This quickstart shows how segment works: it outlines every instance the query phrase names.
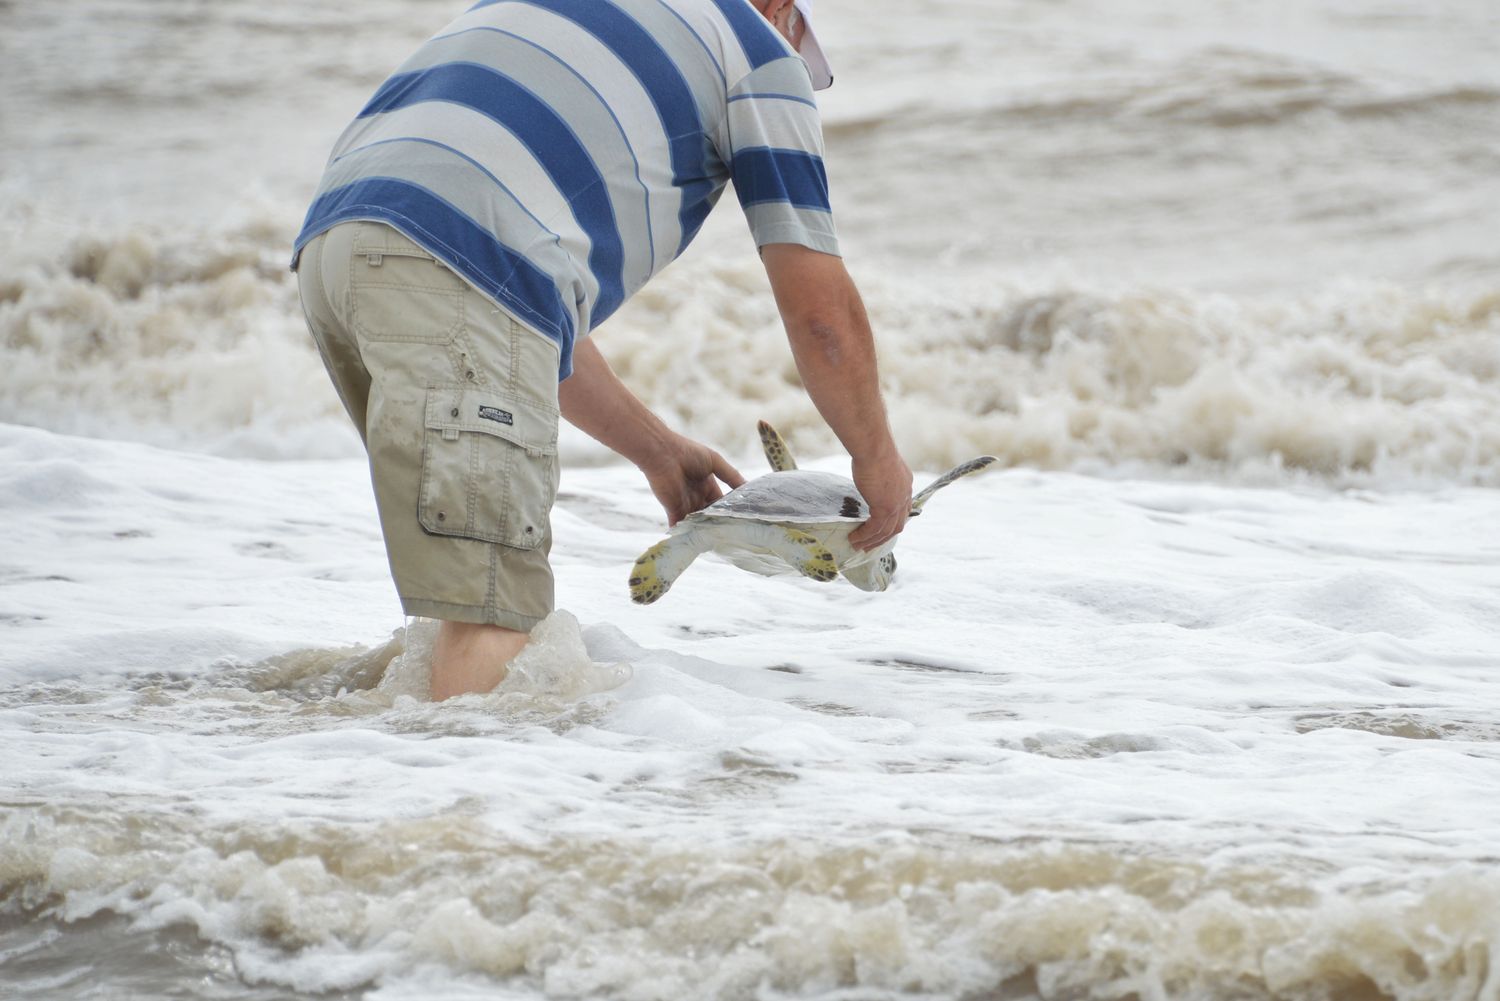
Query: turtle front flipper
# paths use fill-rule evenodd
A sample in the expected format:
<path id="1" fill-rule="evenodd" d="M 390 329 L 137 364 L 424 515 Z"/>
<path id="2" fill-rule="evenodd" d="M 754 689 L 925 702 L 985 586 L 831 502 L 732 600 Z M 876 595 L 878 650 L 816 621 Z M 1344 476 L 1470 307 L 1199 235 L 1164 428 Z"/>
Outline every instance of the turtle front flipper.
<path id="1" fill-rule="evenodd" d="M 779 524 L 756 523 L 747 521 L 738 526 L 737 541 L 746 548 L 775 555 L 801 574 L 815 580 L 826 582 L 837 578 L 839 571 L 835 557 L 829 548 L 812 535 L 799 529 Z"/>
<path id="2" fill-rule="evenodd" d="M 910 515 L 915 516 L 921 513 L 923 505 L 940 489 L 952 483 L 961 477 L 981 471 L 998 460 L 995 456 L 986 455 L 962 463 L 940 477 L 914 497 L 911 506 Z"/>
<path id="3" fill-rule="evenodd" d="M 797 466 L 782 436 L 768 422 L 761 420 L 758 424 L 759 434 L 767 460 L 773 470 L 780 471 L 796 470 Z"/>
<path id="4" fill-rule="evenodd" d="M 672 535 L 646 550 L 634 563 L 629 580 L 632 601 L 639 604 L 650 604 L 662 597 L 680 575 L 702 551 L 694 531 Z"/>
<path id="5" fill-rule="evenodd" d="M 781 552 L 782 556 L 803 575 L 822 582 L 832 581 L 839 575 L 835 558 L 830 550 L 810 534 L 785 526 L 784 531 L 787 545 L 793 552 Z"/>

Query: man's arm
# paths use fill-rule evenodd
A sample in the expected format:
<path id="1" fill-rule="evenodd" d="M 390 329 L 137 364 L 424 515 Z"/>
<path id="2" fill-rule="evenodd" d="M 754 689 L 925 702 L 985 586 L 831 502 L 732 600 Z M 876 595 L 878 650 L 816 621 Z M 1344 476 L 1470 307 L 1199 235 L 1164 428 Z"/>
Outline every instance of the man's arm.
<path id="1" fill-rule="evenodd" d="M 762 257 L 804 386 L 816 407 L 851 455 L 854 482 L 870 508 L 870 519 L 850 536 L 850 543 L 861 549 L 874 549 L 901 532 L 909 515 L 913 476 L 893 441 L 879 387 L 873 338 L 863 303 L 840 258 L 793 244 L 768 244 L 761 249 Z"/>
<path id="2" fill-rule="evenodd" d="M 575 346 L 572 375 L 559 385 L 559 402 L 563 416 L 583 431 L 640 467 L 672 523 L 722 497 L 719 479 L 732 488 L 743 484 L 743 477 L 718 453 L 671 430 L 622 384 L 591 339 L 580 340 Z"/>

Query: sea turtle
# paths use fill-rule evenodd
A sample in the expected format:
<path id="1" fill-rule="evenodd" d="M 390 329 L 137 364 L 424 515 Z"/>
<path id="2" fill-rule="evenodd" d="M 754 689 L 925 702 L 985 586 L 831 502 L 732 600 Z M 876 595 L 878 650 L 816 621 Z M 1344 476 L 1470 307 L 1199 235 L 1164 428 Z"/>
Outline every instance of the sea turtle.
<path id="1" fill-rule="evenodd" d="M 895 571 L 894 539 L 873 551 L 860 551 L 849 545 L 848 534 L 870 516 L 867 504 L 849 479 L 829 472 L 799 470 L 782 437 L 764 420 L 758 426 L 763 448 L 774 471 L 743 484 L 709 506 L 682 519 L 663 540 L 650 548 L 634 563 L 629 580 L 632 601 L 645 605 L 660 599 L 698 555 L 714 550 L 742 569 L 768 576 L 795 571 L 818 581 L 832 581 L 841 572 L 854 586 L 867 591 L 885 591 Z M 914 518 L 937 490 L 996 461 L 994 456 L 982 456 L 959 465 L 914 496 L 910 514 Z"/>

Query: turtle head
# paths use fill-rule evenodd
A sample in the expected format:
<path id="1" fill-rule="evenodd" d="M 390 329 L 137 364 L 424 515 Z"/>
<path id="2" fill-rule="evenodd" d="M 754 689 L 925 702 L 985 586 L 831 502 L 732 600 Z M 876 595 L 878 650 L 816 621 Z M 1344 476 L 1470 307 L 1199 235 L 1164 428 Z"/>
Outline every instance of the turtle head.
<path id="1" fill-rule="evenodd" d="M 853 584 L 862 590 L 874 592 L 887 590 L 897 565 L 893 552 L 886 552 L 877 559 L 865 564 L 843 570 L 844 576 Z"/>

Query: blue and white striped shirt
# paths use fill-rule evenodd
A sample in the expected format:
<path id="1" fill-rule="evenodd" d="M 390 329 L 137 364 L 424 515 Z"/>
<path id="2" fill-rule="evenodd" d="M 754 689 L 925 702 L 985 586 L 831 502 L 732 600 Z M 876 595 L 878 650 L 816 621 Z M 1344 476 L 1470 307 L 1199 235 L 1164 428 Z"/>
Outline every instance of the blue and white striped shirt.
<path id="1" fill-rule="evenodd" d="M 561 349 L 561 379 L 571 372 L 572 346 L 685 249 L 731 178 L 757 244 L 796 243 L 830 254 L 838 253 L 822 159 L 821 126 L 806 65 L 747 0 L 483 0 L 429 40 L 383 84 L 338 141 L 296 244 L 296 250 L 338 222 L 375 219 L 396 227 Z"/>

